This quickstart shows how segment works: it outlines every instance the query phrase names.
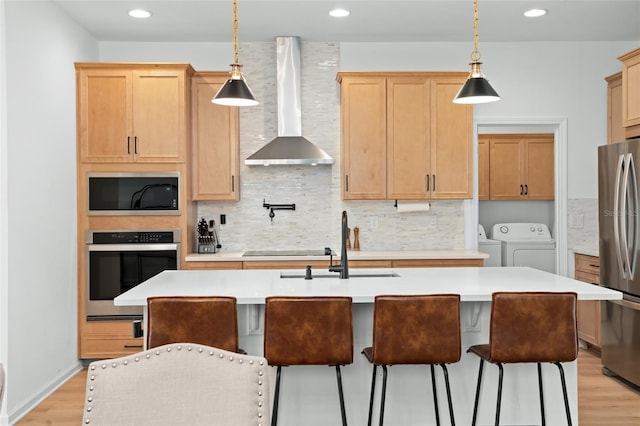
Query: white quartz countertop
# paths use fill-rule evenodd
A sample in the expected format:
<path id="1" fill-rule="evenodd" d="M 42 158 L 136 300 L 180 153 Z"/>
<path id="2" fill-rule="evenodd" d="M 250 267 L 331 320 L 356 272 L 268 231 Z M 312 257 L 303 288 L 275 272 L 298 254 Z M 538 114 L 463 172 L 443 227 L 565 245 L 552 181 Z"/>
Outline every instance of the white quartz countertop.
<path id="1" fill-rule="evenodd" d="M 490 257 L 486 253 L 470 250 L 445 250 L 391 251 L 363 251 L 351 250 L 347 252 L 347 258 L 351 260 L 384 260 L 429 259 L 484 259 Z M 186 262 L 211 261 L 280 261 L 303 260 L 327 260 L 330 256 L 283 256 L 279 255 L 275 256 L 243 256 L 243 252 L 220 252 L 213 254 L 201 254 L 193 253 L 186 256 Z M 340 258 L 340 254 L 338 250 L 334 256 L 334 260 Z"/>
<path id="2" fill-rule="evenodd" d="M 463 267 L 457 268 L 401 268 L 379 269 L 351 269 L 349 279 L 339 279 L 337 273 L 314 270 L 314 274 L 329 277 L 304 280 L 304 270 L 166 270 L 115 298 L 113 303 L 119 306 L 145 306 L 147 298 L 153 296 L 206 296 L 211 295 L 236 297 L 238 304 L 262 304 L 267 296 L 351 296 L 354 303 L 372 303 L 377 294 L 428 294 L 447 293 L 460 294 L 462 302 L 475 301 L 490 301 L 492 293 L 498 291 L 528 291 L 577 292 L 579 300 L 607 300 L 622 299 L 622 294 L 616 291 L 527 267 Z M 395 273 L 398 277 L 356 277 L 356 275 L 388 274 Z M 281 278 L 281 274 L 299 274 L 301 278 Z"/>

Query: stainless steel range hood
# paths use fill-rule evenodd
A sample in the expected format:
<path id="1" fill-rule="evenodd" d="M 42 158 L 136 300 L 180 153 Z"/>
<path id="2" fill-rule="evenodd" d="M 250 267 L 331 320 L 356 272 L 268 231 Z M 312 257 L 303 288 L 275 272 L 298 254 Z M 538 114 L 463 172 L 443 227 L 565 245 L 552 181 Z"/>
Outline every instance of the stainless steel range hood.
<path id="1" fill-rule="evenodd" d="M 278 136 L 245 160 L 246 165 L 310 165 L 333 164 L 335 160 L 321 149 L 302 136 L 301 91 L 301 74 L 300 41 L 299 37 L 276 37 L 277 59 L 277 101 L 278 123 Z"/>

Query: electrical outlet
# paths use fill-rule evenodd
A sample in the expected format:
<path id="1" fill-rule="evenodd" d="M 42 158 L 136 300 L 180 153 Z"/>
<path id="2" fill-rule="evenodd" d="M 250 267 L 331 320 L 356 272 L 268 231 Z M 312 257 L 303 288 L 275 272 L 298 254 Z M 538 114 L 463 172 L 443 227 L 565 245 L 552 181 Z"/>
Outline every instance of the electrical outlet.
<path id="1" fill-rule="evenodd" d="M 370 219 L 370 226 L 373 230 L 374 229 L 378 228 L 379 223 L 378 218 L 378 216 L 371 216 Z"/>
<path id="2" fill-rule="evenodd" d="M 583 228 L 584 226 L 584 216 L 582 215 L 569 215 L 569 227 L 572 228 Z"/>

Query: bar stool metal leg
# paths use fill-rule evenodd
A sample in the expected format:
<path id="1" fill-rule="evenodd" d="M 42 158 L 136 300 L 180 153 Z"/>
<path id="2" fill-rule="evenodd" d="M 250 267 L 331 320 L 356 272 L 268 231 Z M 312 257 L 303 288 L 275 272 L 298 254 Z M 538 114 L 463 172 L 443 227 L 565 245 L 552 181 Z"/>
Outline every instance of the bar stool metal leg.
<path id="1" fill-rule="evenodd" d="M 372 422 L 372 414 L 374 399 L 375 387 L 376 381 L 377 365 L 373 363 L 373 370 L 371 386 L 370 402 L 369 407 L 368 421 L 367 426 L 371 426 Z"/>
<path id="2" fill-rule="evenodd" d="M 479 398 L 483 371 L 484 361 L 483 359 L 480 359 L 479 371 L 478 376 L 474 406 L 474 408 L 472 420 L 472 426 L 475 426 L 477 417 Z"/>
<path id="3" fill-rule="evenodd" d="M 446 388 L 447 398 L 451 423 L 451 426 L 455 426 L 455 421 L 452 403 L 451 396 L 450 386 L 448 374 L 448 371 L 445 364 L 440 364 L 443 370 L 445 381 Z"/>
<path id="4" fill-rule="evenodd" d="M 434 365 L 430 364 L 431 377 L 434 403 L 435 416 L 436 420 L 436 426 L 440 426 L 439 411 L 437 396 L 437 390 L 435 378 L 435 374 Z"/>
<path id="5" fill-rule="evenodd" d="M 565 408 L 567 419 L 568 426 L 572 426 L 571 416 L 567 393 L 565 377 L 563 368 L 560 362 L 553 362 L 558 367 L 560 375 L 563 393 L 564 399 Z"/>
<path id="6" fill-rule="evenodd" d="M 335 366 L 336 370 L 336 374 L 338 386 L 341 414 L 342 422 L 343 426 L 347 426 L 346 412 L 345 407 L 343 391 L 341 375 L 340 367 L 341 366 L 337 365 Z"/>
<path id="7" fill-rule="evenodd" d="M 537 363 L 538 379 L 539 389 L 540 403 L 542 426 L 546 426 L 545 410 L 544 405 L 543 386 L 542 382 L 541 363 Z"/>
<path id="8" fill-rule="evenodd" d="M 383 426 L 384 415 L 385 401 L 386 392 L 387 372 L 387 367 L 386 365 L 382 365 L 383 373 L 383 382 L 382 386 L 381 403 L 380 409 L 379 426 Z"/>
<path id="9" fill-rule="evenodd" d="M 277 424 L 278 405 L 279 397 L 280 384 L 281 372 L 281 366 L 277 367 L 276 381 L 274 393 L 274 400 L 272 413 L 271 426 L 276 426 Z"/>
<path id="10" fill-rule="evenodd" d="M 495 422 L 495 426 L 499 426 L 500 411 L 501 405 L 502 388 L 503 380 L 503 367 L 501 363 L 497 363 L 496 365 L 498 366 L 499 370 L 499 375 L 498 392 L 496 410 Z"/>

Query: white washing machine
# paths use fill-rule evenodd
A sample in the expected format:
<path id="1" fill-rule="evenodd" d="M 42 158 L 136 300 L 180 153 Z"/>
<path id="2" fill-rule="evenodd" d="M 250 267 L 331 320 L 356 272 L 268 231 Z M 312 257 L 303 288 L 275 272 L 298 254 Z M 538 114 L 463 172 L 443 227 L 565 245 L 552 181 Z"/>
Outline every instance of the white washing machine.
<path id="1" fill-rule="evenodd" d="M 492 231 L 492 239 L 502 241 L 502 266 L 527 266 L 556 274 L 556 245 L 554 240 L 547 225 L 542 223 L 500 223 L 494 225 Z"/>
<path id="2" fill-rule="evenodd" d="M 479 223 L 478 250 L 489 255 L 489 259 L 484 259 L 484 267 L 495 266 L 499 267 L 502 266 L 502 242 L 497 240 L 492 239 L 488 239 L 484 228 L 482 224 Z"/>

